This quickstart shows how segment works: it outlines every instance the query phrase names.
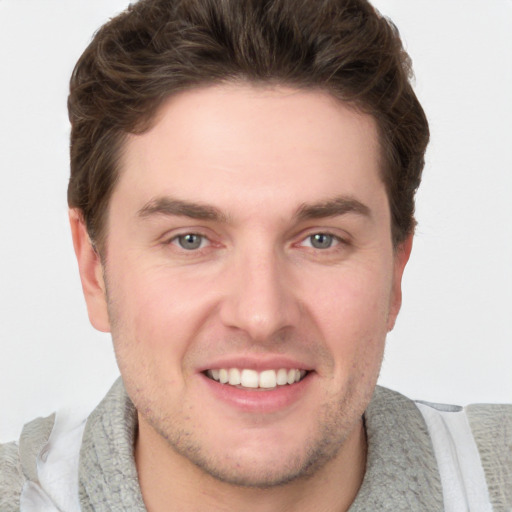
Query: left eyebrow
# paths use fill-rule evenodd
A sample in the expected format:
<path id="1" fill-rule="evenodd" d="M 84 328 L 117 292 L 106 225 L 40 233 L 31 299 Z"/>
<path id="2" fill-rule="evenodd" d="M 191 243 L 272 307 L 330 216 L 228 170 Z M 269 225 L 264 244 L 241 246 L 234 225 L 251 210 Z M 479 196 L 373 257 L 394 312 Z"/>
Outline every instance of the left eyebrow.
<path id="1" fill-rule="evenodd" d="M 364 217 L 371 218 L 371 212 L 370 208 L 358 200 L 351 197 L 340 196 L 317 203 L 309 204 L 302 204 L 297 210 L 295 216 L 300 221 L 345 215 L 349 213 L 354 213 Z"/>

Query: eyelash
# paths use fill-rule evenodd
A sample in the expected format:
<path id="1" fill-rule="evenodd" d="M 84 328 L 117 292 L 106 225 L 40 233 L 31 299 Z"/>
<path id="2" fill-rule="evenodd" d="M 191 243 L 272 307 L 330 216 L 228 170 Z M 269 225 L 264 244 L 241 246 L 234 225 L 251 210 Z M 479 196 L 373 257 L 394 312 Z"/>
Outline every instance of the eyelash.
<path id="1" fill-rule="evenodd" d="M 170 244 L 176 245 L 185 252 L 191 252 L 189 253 L 198 252 L 205 247 L 201 247 L 204 241 L 208 241 L 211 245 L 211 240 L 205 235 L 201 233 L 193 232 L 188 232 L 179 234 L 172 237 L 172 238 L 165 242 L 165 245 L 172 245 Z M 197 248 L 188 249 L 184 247 L 180 243 L 180 239 L 184 239 L 186 237 L 198 237 L 201 239 L 200 246 Z"/>
<path id="2" fill-rule="evenodd" d="M 341 244 L 346 243 L 343 239 L 331 233 L 321 231 L 323 232 L 316 232 L 308 235 L 300 241 L 303 245 L 305 241 L 309 240 L 312 244 L 307 247 L 318 250 L 322 251 L 326 251 Z M 314 237 L 327 237 L 330 243 L 328 247 L 314 247 L 313 242 Z"/>
<path id="3" fill-rule="evenodd" d="M 350 245 L 347 240 L 327 231 L 318 231 L 308 234 L 302 238 L 296 245 L 309 248 L 310 249 L 322 252 L 327 252 L 341 245 Z M 202 246 L 204 242 L 209 242 L 208 246 L 214 245 L 207 235 L 197 232 L 186 232 L 174 236 L 164 243 L 166 245 L 176 245 L 181 250 L 186 253 L 198 253 L 207 248 Z M 192 248 L 186 248 L 180 243 L 180 239 L 184 239 L 186 237 L 198 237 L 201 239 L 198 247 Z M 320 236 L 329 238 L 330 242 L 329 246 L 324 248 L 314 247 L 312 241 L 314 237 L 320 237 Z M 310 241 L 311 245 L 304 245 L 306 241 Z"/>

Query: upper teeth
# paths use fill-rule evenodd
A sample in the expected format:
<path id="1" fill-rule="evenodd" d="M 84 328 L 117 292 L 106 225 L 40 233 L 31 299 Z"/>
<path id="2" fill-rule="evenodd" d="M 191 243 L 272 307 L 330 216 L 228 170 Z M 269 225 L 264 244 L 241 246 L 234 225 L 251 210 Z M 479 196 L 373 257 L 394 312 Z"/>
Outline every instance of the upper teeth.
<path id="1" fill-rule="evenodd" d="M 276 370 L 271 369 L 259 372 L 251 369 L 245 369 L 231 368 L 227 369 L 223 368 L 221 369 L 213 369 L 206 372 L 207 376 L 223 384 L 238 385 L 249 388 L 274 388 L 278 385 L 292 384 L 301 380 L 306 374 L 306 370 L 292 369 L 287 369 L 283 368 Z"/>

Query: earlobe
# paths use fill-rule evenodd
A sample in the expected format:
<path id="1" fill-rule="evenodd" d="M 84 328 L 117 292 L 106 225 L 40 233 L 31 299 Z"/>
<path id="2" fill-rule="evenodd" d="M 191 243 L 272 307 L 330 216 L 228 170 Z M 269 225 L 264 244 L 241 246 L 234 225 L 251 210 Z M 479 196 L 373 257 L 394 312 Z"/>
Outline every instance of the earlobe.
<path id="1" fill-rule="evenodd" d="M 89 318 L 92 325 L 98 330 L 104 332 L 110 332 L 106 294 L 106 289 L 103 274 L 102 262 L 98 253 L 91 242 L 81 212 L 76 209 L 69 209 L 69 215 L 70 225 L 72 234 L 73 244 L 77 260 L 83 291 L 87 306 Z"/>
<path id="2" fill-rule="evenodd" d="M 409 259 L 412 250 L 413 238 L 413 234 L 410 234 L 405 240 L 396 247 L 394 258 L 393 281 L 392 287 L 390 307 L 388 319 L 388 332 L 392 330 L 401 307 L 402 299 L 402 278 L 405 267 Z"/>

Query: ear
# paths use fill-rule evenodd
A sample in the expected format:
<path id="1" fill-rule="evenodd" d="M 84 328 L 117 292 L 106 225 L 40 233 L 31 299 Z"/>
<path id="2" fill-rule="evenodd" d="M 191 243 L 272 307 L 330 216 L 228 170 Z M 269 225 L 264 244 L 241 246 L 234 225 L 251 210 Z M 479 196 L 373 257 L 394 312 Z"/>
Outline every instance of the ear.
<path id="1" fill-rule="evenodd" d="M 100 257 L 93 245 L 88 235 L 82 213 L 76 209 L 69 209 L 69 217 L 74 248 L 78 264 L 82 287 L 87 306 L 89 318 L 92 325 L 98 330 L 104 332 L 109 332 L 110 328 L 107 305 L 106 290 L 103 273 L 103 268 Z"/>
<path id="2" fill-rule="evenodd" d="M 393 279 L 391 297 L 389 314 L 388 319 L 388 332 L 392 330 L 401 307 L 402 299 L 402 278 L 405 267 L 409 259 L 411 253 L 413 241 L 413 234 L 410 234 L 405 240 L 396 247 L 394 253 Z"/>

